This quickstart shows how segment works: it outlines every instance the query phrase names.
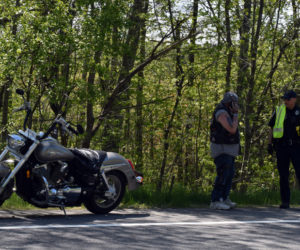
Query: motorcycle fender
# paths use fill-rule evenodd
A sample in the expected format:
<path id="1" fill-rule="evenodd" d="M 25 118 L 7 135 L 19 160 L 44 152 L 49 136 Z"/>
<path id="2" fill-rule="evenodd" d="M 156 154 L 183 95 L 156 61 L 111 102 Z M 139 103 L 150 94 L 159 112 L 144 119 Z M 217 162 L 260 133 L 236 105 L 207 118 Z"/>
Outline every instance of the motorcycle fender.
<path id="1" fill-rule="evenodd" d="M 11 172 L 9 167 L 7 166 L 2 162 L 0 162 L 0 180 L 2 180 L 4 178 Z"/>
<path id="2" fill-rule="evenodd" d="M 128 186 L 128 190 L 134 190 L 138 188 L 139 184 L 137 183 L 135 174 L 131 166 L 127 160 L 122 156 L 119 154 L 112 152 L 107 152 L 107 155 L 105 159 L 102 164 L 101 168 L 105 173 L 111 171 L 119 171 L 123 173 L 126 178 Z"/>

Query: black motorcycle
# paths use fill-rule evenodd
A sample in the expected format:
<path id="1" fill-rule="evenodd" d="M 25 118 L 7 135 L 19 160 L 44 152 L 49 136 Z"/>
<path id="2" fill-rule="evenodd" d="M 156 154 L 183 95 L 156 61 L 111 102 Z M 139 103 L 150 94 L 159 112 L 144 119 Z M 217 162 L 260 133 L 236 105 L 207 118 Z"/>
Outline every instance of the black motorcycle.
<path id="1" fill-rule="evenodd" d="M 124 195 L 127 184 L 129 190 L 137 189 L 142 183 L 143 179 L 142 175 L 135 170 L 131 161 L 114 152 L 108 152 L 86 149 L 68 149 L 59 144 L 55 138 L 51 137 L 51 134 L 59 125 L 61 130 L 67 133 L 77 135 L 84 132 L 82 128 L 79 124 L 74 128 L 60 115 L 57 116 L 50 127 L 45 133 L 41 132 L 37 133 L 30 129 L 26 128 L 26 123 L 31 112 L 30 103 L 25 101 L 23 90 L 18 89 L 17 94 L 21 95 L 25 103 L 15 111 L 26 110 L 26 115 L 23 126 L 24 131 L 20 130 L 15 134 L 8 135 L 7 145 L 0 156 L 0 206 L 10 197 L 13 191 L 24 200 L 37 207 L 43 208 L 52 207 L 58 207 L 65 211 L 64 207 L 71 206 L 81 206 L 82 203 L 91 212 L 97 214 L 103 214 L 108 213 L 117 207 L 120 203 Z M 8 152 L 13 159 L 7 159 Z"/>

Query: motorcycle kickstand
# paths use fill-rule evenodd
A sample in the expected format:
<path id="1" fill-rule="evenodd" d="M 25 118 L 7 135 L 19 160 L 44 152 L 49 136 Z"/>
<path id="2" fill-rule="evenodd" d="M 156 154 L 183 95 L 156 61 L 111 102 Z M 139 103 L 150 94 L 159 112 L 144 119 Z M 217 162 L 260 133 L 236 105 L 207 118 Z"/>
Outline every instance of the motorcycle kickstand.
<path id="1" fill-rule="evenodd" d="M 61 208 L 59 209 L 63 211 L 66 218 L 68 218 L 68 217 L 65 210 L 65 206 L 61 206 L 58 208 Z"/>

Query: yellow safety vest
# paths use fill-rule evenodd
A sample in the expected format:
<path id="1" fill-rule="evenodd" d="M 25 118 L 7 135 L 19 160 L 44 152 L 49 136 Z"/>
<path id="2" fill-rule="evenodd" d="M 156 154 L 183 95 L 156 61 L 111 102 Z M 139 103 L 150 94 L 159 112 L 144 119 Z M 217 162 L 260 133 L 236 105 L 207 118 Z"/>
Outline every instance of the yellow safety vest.
<path id="1" fill-rule="evenodd" d="M 281 138 L 283 137 L 284 129 L 284 121 L 286 113 L 286 106 L 283 104 L 279 106 L 277 106 L 276 111 L 276 117 L 275 124 L 273 128 L 273 138 Z"/>

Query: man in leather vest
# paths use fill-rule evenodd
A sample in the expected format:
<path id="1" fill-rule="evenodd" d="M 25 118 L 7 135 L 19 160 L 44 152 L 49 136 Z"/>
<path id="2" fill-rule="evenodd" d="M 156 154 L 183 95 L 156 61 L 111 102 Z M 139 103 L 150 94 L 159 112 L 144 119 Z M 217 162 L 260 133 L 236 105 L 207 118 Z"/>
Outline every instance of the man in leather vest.
<path id="1" fill-rule="evenodd" d="M 297 98 L 297 94 L 292 90 L 288 90 L 282 97 L 284 104 L 278 106 L 273 114 L 271 119 L 269 122 L 270 129 L 268 149 L 269 154 L 273 155 L 273 149 L 275 149 L 277 158 L 277 166 L 280 178 L 280 187 L 281 203 L 280 208 L 285 209 L 289 208 L 290 202 L 289 173 L 290 162 L 292 162 L 294 167 L 297 179 L 300 180 L 300 109 L 296 102 Z"/>
<path id="2" fill-rule="evenodd" d="M 213 113 L 212 121 L 210 127 L 211 155 L 214 159 L 217 174 L 211 196 L 211 201 L 210 208 L 226 210 L 235 207 L 236 203 L 232 202 L 229 197 L 233 176 L 235 171 L 234 166 L 235 157 L 239 154 L 240 144 L 240 137 L 238 127 L 238 96 L 232 92 L 226 92 L 222 100 L 217 106 Z"/>

